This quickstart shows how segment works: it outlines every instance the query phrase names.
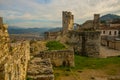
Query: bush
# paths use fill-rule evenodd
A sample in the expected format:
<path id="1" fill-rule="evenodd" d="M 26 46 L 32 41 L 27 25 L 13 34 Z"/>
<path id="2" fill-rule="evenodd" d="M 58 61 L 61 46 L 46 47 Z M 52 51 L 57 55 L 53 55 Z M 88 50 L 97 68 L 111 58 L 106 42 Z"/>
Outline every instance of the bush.
<path id="1" fill-rule="evenodd" d="M 27 78 L 26 80 L 34 80 L 28 77 Z"/>
<path id="2" fill-rule="evenodd" d="M 60 50 L 65 49 L 65 46 L 61 43 L 58 41 L 50 41 L 46 43 L 46 48 L 47 46 L 48 50 Z"/>

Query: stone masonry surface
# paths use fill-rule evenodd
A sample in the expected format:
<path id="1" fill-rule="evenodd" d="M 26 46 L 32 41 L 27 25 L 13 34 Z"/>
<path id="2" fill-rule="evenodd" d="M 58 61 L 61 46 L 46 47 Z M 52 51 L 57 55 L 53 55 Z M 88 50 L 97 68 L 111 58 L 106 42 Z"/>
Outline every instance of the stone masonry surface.
<path id="1" fill-rule="evenodd" d="M 29 54 L 30 52 L 29 48 L 30 50 L 29 42 L 27 42 L 23 41 L 25 42 L 12 43 L 10 49 L 11 49 L 10 54 L 12 55 L 9 55 L 8 59 L 9 57 L 9 59 L 5 65 L 5 80 L 26 80 L 26 76 L 27 68 L 28 65 L 27 65 L 30 58 Z"/>
<path id="2" fill-rule="evenodd" d="M 70 31 L 68 36 L 70 39 L 69 38 L 67 43 L 71 44 L 74 48 L 74 50 L 78 52 L 78 54 L 79 54 L 91 57 L 99 57 L 100 51 L 100 32 L 98 31 L 85 31 L 81 32 L 77 31 L 79 32 L 75 31 Z"/>
<path id="3" fill-rule="evenodd" d="M 26 80 L 27 62 L 28 64 L 30 49 L 29 51 L 30 47 L 29 42 L 26 41 L 14 43 L 10 43 L 9 36 L 7 29 L 8 25 L 7 27 L 7 24 L 3 24 L 3 21 L 1 16 L 0 18 L 0 80 Z"/>
<path id="4" fill-rule="evenodd" d="M 50 58 L 53 65 L 54 66 L 63 66 L 61 65 L 65 66 L 69 66 L 74 67 L 74 52 L 70 50 L 59 50 L 55 51 L 47 51 L 39 52 L 41 53 L 36 55 L 36 56 L 41 57 L 43 59 Z"/>
<path id="5" fill-rule="evenodd" d="M 32 79 L 33 80 L 54 80 L 54 76 L 52 66 L 50 59 L 42 59 L 38 57 L 36 57 L 30 61 L 28 69 L 28 77 Z"/>

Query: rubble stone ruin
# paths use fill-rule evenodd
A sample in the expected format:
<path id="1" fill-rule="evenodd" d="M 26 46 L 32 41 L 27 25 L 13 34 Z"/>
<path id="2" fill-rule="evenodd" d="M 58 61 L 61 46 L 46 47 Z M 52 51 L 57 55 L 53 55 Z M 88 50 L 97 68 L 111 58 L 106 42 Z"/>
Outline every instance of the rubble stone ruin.
<path id="1" fill-rule="evenodd" d="M 45 51 L 41 52 L 37 55 L 35 56 L 38 57 L 42 57 L 40 58 L 45 59 L 50 58 L 51 60 L 51 64 L 52 62 L 53 66 L 63 66 L 74 67 L 75 66 L 74 61 L 74 52 L 70 50 L 59 50 L 55 51 Z"/>
<path id="2" fill-rule="evenodd" d="M 73 45 L 74 51 L 74 52 L 80 55 L 92 57 L 99 57 L 100 51 L 100 32 L 98 31 L 86 31 L 88 32 L 84 31 L 80 31 L 82 32 L 76 31 L 72 31 L 68 33 L 70 34 L 67 36 L 71 39 L 66 43 L 69 43 L 72 47 Z"/>
<path id="3" fill-rule="evenodd" d="M 75 51 L 76 51 L 80 54 L 93 57 L 98 57 L 100 52 L 100 32 L 96 30 L 100 29 L 99 28 L 100 24 L 100 14 L 94 14 L 94 16 L 93 20 L 88 20 L 84 23 L 80 25 L 78 23 L 78 26 L 76 26 L 80 28 L 77 28 L 79 30 L 74 30 L 74 17 L 72 13 L 67 11 L 63 11 L 62 14 L 62 30 L 60 34 L 60 31 L 58 35 L 57 33 L 57 35 L 52 32 L 48 32 L 50 33 L 48 34 L 45 33 L 45 38 L 48 40 L 58 40 L 65 43 L 73 44 L 75 44 L 70 46 L 73 46 L 74 50 Z M 56 37 L 54 38 L 53 39 L 53 34 Z M 51 33 L 52 35 L 49 34 Z"/>

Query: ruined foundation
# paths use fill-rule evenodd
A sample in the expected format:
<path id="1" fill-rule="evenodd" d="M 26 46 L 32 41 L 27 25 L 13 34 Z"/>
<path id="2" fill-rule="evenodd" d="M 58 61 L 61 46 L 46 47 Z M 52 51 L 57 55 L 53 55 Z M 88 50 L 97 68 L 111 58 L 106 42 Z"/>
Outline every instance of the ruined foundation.
<path id="1" fill-rule="evenodd" d="M 100 32 L 98 31 L 86 31 L 80 32 L 74 31 L 70 31 L 68 37 L 70 38 L 68 42 L 67 43 L 73 46 L 75 52 L 76 52 L 81 55 L 85 56 L 94 57 L 99 57 L 100 51 Z"/>
<path id="2" fill-rule="evenodd" d="M 32 79 L 33 80 L 54 80 L 54 76 L 52 66 L 50 59 L 42 59 L 39 57 L 35 57 L 35 58 L 31 60 L 29 64 L 28 71 L 27 75 L 29 75 L 27 77 Z"/>
<path id="3" fill-rule="evenodd" d="M 39 52 L 41 53 L 35 56 L 37 57 L 41 57 L 43 59 L 50 58 L 51 60 L 51 64 L 52 62 L 53 66 L 67 66 L 74 67 L 74 52 L 70 50 L 60 50 L 62 51 L 58 50 L 60 51 L 47 51 Z"/>

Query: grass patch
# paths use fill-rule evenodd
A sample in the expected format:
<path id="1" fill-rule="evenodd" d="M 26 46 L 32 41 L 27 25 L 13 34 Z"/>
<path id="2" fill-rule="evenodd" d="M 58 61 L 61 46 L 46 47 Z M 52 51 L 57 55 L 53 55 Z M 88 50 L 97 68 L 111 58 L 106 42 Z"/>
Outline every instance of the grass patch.
<path id="1" fill-rule="evenodd" d="M 85 68 L 90 69 L 98 69 L 103 68 L 108 65 L 111 64 L 119 64 L 120 66 L 120 62 L 118 61 L 120 61 L 120 57 L 116 57 L 106 58 L 95 58 L 85 57 L 77 55 L 75 55 L 75 65 L 74 69 L 87 69 Z"/>
<path id="2" fill-rule="evenodd" d="M 63 71 L 67 70 L 71 70 L 69 69 L 76 70 L 89 69 L 104 69 L 104 67 L 105 67 L 112 64 L 113 65 L 115 65 L 120 66 L 120 57 L 116 57 L 106 58 L 95 58 L 85 57 L 77 55 L 75 55 L 75 67 L 65 67 L 63 66 L 55 68 L 53 69 L 65 70 Z"/>
<path id="3" fill-rule="evenodd" d="M 57 80 L 60 75 L 60 73 L 56 72 L 55 74 L 54 72 L 55 79 Z"/>
<path id="4" fill-rule="evenodd" d="M 27 77 L 27 79 L 25 80 L 34 80 L 31 78 Z"/>
<path id="5" fill-rule="evenodd" d="M 65 67 L 61 66 L 62 67 L 54 67 L 54 70 L 55 80 L 61 80 L 58 78 L 62 77 L 66 77 L 71 75 L 71 69 L 69 67 Z"/>
<path id="6" fill-rule="evenodd" d="M 47 46 L 48 50 L 61 50 L 65 49 L 65 45 L 64 45 L 58 41 L 50 41 L 46 43 L 46 48 Z"/>
<path id="7" fill-rule="evenodd" d="M 77 55 L 75 55 L 75 67 L 63 67 L 65 66 L 58 67 L 54 67 L 55 75 L 57 75 L 55 80 L 60 80 L 58 78 L 66 76 L 74 75 L 73 74 L 78 76 L 79 77 L 77 74 L 79 73 L 77 72 L 81 73 L 85 70 L 89 69 L 100 70 L 104 72 L 105 72 L 105 74 L 111 75 L 115 75 L 119 73 L 120 69 L 120 57 L 116 57 L 106 58 L 95 58 L 85 57 Z"/>

